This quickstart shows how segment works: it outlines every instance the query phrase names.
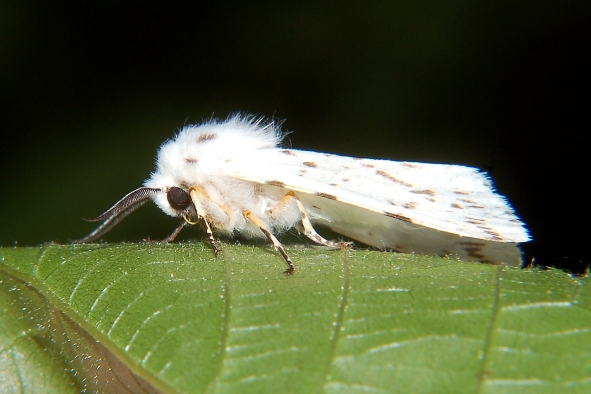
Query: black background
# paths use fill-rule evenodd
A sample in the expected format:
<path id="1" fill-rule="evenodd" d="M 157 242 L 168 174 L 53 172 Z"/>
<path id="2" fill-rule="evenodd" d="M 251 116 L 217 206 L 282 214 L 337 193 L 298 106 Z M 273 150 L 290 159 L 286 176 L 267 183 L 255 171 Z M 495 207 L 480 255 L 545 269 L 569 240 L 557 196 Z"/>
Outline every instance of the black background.
<path id="1" fill-rule="evenodd" d="M 83 236 L 94 227 L 80 219 L 97 215 L 149 176 L 158 146 L 185 124 L 240 111 L 284 119 L 293 147 L 356 156 L 467 165 L 488 169 L 498 191 L 508 197 L 535 240 L 523 246 L 527 261 L 581 268 L 588 262 L 589 202 L 587 196 L 590 117 L 591 30 L 589 1 L 541 1 L 359 2 L 348 1 L 216 2 L 171 5 L 166 2 L 0 2 L 0 124 L 3 132 L 0 207 L 0 246 L 31 246 L 50 241 L 63 242 Z M 165 237 L 178 223 L 152 207 L 134 214 L 104 238 L 109 241 Z M 185 239 L 204 236 L 195 229 L 184 232 Z"/>

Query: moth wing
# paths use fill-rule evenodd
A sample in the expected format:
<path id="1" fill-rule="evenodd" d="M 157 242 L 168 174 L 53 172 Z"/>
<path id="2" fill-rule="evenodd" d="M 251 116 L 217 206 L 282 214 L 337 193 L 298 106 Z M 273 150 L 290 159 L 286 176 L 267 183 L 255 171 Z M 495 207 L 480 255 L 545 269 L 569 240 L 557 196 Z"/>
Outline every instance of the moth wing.
<path id="1" fill-rule="evenodd" d="M 308 209 L 311 220 L 372 246 L 424 253 L 447 254 L 454 253 L 473 259 L 496 261 L 519 258 L 515 243 L 529 241 L 526 230 L 504 198 L 494 192 L 489 179 L 475 168 L 453 165 L 417 163 L 370 159 L 360 159 L 316 152 L 277 148 L 252 151 L 229 158 L 223 168 L 224 175 L 264 185 L 295 191 Z"/>

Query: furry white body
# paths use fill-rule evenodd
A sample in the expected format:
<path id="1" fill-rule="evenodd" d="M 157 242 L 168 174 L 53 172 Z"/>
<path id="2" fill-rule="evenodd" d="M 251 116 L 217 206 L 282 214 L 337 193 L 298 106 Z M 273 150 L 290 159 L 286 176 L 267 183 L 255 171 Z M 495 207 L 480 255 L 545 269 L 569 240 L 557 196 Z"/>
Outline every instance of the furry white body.
<path id="1" fill-rule="evenodd" d="M 205 218 L 215 231 L 231 235 L 237 233 L 249 237 L 266 237 L 259 225 L 245 217 L 244 212 L 249 211 L 274 234 L 293 228 L 301 229 L 302 213 L 294 199 L 281 199 L 292 191 L 302 203 L 311 222 L 323 226 L 372 246 L 403 252 L 456 256 L 462 259 L 520 264 L 521 258 L 517 243 L 530 240 L 527 232 L 503 197 L 495 193 L 487 177 L 474 168 L 454 165 L 429 164 L 353 158 L 279 147 L 283 135 L 273 123 L 263 124 L 250 118 L 234 117 L 226 121 L 186 127 L 172 140 L 165 143 L 159 150 L 156 170 L 145 183 L 145 187 L 163 190 L 151 197 L 166 214 L 179 217 L 179 212 L 170 206 L 166 192 L 171 187 L 198 190 L 190 196 L 205 211 Z"/>

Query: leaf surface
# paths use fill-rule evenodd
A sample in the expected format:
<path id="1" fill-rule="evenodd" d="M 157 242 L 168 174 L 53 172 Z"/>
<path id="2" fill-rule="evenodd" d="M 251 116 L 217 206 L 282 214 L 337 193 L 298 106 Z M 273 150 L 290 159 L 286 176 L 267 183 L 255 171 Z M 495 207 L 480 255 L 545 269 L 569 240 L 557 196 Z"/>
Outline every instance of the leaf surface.
<path id="1" fill-rule="evenodd" d="M 287 249 L 296 265 L 296 275 L 285 276 L 282 257 L 265 247 L 223 244 L 224 255 L 215 259 L 209 249 L 200 244 L 162 245 L 111 244 L 105 245 L 48 246 L 36 249 L 2 248 L 0 271 L 0 386 L 14 392 L 66 392 L 95 391 L 224 393 L 228 392 L 359 393 L 449 392 L 478 393 L 523 393 L 588 392 L 591 388 L 591 298 L 588 278 L 575 279 L 559 271 L 540 272 L 428 257 L 356 250 Z"/>

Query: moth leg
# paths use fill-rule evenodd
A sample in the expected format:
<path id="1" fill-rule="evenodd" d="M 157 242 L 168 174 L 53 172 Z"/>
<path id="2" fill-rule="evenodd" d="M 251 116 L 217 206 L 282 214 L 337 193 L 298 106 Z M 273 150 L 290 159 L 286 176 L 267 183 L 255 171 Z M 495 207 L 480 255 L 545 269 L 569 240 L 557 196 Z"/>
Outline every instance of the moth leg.
<path id="1" fill-rule="evenodd" d="M 182 220 L 179 226 L 167 237 L 161 240 L 156 240 L 144 239 L 143 242 L 148 243 L 158 243 L 165 244 L 174 241 L 174 240 L 178 235 L 183 228 L 188 224 L 185 220 Z"/>
<path id="2" fill-rule="evenodd" d="M 189 193 L 190 195 L 197 214 L 198 220 L 200 220 L 205 228 L 208 239 L 216 257 L 221 253 L 221 250 L 217 247 L 213 233 L 213 232 L 206 218 L 206 214 L 204 209 L 199 200 L 199 196 L 204 196 L 204 193 L 199 189 L 194 188 L 190 188 Z M 191 224 L 197 224 L 194 222 L 190 221 L 188 217 L 184 216 L 183 218 L 186 223 Z"/>
<path id="3" fill-rule="evenodd" d="M 221 250 L 217 247 L 213 233 L 213 232 L 210 226 L 205 217 L 206 216 L 199 216 L 206 230 L 206 233 L 208 237 L 208 240 L 214 252 L 215 256 L 218 256 L 221 252 Z"/>
<path id="4" fill-rule="evenodd" d="M 243 211 L 243 216 L 248 220 L 249 220 L 259 227 L 262 232 L 266 235 L 273 245 L 281 254 L 285 260 L 289 268 L 285 270 L 284 273 L 289 274 L 293 274 L 295 270 L 295 267 L 292 261 L 284 249 L 280 242 L 261 221 L 248 210 Z"/>
<path id="5" fill-rule="evenodd" d="M 316 243 L 331 248 L 344 248 L 350 246 L 353 242 L 334 242 L 325 239 L 316 232 L 311 222 L 310 221 L 305 208 L 301 201 L 293 191 L 290 191 L 283 197 L 271 211 L 270 214 L 273 215 L 273 212 L 285 205 L 292 199 L 295 200 L 296 203 L 301 215 L 301 223 L 303 227 L 305 236 Z"/>

